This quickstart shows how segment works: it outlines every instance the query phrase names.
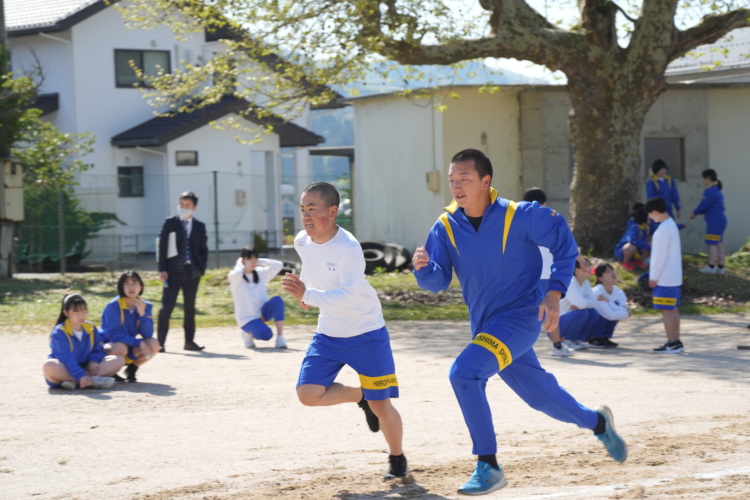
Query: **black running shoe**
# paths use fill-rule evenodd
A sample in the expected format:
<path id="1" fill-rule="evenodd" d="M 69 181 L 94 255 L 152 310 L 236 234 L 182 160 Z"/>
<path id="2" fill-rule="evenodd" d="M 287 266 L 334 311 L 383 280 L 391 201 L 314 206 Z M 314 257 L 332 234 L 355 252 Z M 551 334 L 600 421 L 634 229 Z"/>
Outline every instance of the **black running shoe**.
<path id="1" fill-rule="evenodd" d="M 380 429 L 379 420 L 377 416 L 373 413 L 367 401 L 363 397 L 357 405 L 364 411 L 369 429 L 373 432 L 378 432 Z"/>
<path id="2" fill-rule="evenodd" d="M 389 468 L 388 472 L 384 477 L 385 479 L 402 478 L 407 475 L 407 461 L 404 455 L 402 454 L 397 456 L 389 455 Z"/>
<path id="3" fill-rule="evenodd" d="M 116 383 L 126 382 L 124 381 L 127 380 L 116 373 L 113 375 L 113 379 L 114 377 Z"/>
<path id="4" fill-rule="evenodd" d="M 133 383 L 137 381 L 135 375 L 139 367 L 134 364 L 128 364 L 125 369 L 126 377 L 126 381 L 130 383 Z"/>

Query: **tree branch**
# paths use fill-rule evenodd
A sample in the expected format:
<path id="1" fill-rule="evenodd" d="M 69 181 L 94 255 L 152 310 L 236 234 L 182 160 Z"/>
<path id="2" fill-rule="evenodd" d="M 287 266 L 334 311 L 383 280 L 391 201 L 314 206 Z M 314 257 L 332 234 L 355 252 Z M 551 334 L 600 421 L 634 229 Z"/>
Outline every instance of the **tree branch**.
<path id="1" fill-rule="evenodd" d="M 481 6 L 491 12 L 492 36 L 476 39 L 461 39 L 449 40 L 441 44 L 426 45 L 412 41 L 394 39 L 383 31 L 379 2 L 372 2 L 360 11 L 362 29 L 360 33 L 368 48 L 386 57 L 402 64 L 415 65 L 428 64 L 447 65 L 466 60 L 480 58 L 512 58 L 531 61 L 555 70 L 565 65 L 569 59 L 575 58 L 573 47 L 581 37 L 577 34 L 559 29 L 532 8 L 523 0 L 482 0 Z M 391 17 L 394 11 L 388 11 Z M 393 4 L 388 2 L 391 9 Z"/>
<path id="2" fill-rule="evenodd" d="M 740 9 L 715 16 L 707 16 L 703 18 L 702 22 L 695 26 L 683 31 L 677 31 L 674 42 L 669 53 L 669 61 L 672 61 L 682 56 L 689 51 L 701 45 L 714 43 L 723 36 L 737 28 L 750 27 L 750 9 Z"/>

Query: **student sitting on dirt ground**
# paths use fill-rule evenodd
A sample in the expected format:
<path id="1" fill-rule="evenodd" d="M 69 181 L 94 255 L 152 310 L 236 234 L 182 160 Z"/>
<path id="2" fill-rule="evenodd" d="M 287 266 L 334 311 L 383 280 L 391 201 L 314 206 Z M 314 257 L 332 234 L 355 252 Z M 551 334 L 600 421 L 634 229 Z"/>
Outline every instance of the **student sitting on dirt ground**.
<path id="1" fill-rule="evenodd" d="M 45 380 L 51 389 L 63 388 L 70 390 L 79 388 L 109 389 L 115 382 L 111 376 L 123 366 L 124 361 L 121 356 L 107 355 L 103 347 L 103 341 L 95 325 L 87 321 L 88 312 L 85 300 L 80 294 L 68 294 L 63 298 L 61 310 L 57 323 L 50 336 L 50 344 L 51 352 L 43 366 Z"/>

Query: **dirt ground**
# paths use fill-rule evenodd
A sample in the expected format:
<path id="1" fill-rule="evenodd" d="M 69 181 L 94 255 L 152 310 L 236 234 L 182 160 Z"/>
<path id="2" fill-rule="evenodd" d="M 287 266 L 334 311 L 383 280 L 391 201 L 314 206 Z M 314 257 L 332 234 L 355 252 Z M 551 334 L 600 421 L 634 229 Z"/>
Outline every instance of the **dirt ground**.
<path id="1" fill-rule="evenodd" d="M 208 348 L 202 353 L 182 351 L 181 330 L 171 330 L 166 352 L 139 370 L 136 384 L 118 384 L 113 390 L 49 391 L 40 372 L 47 350 L 46 332 L 1 333 L 3 376 L 0 380 L 0 498 L 15 499 L 329 499 L 352 500 L 399 499 L 456 499 L 456 488 L 467 479 L 474 466 L 469 437 L 446 377 L 450 364 L 469 339 L 465 322 L 395 322 L 389 323 L 402 395 L 395 403 L 404 420 L 404 443 L 412 475 L 411 481 L 383 480 L 387 459 L 383 436 L 368 431 L 362 412 L 355 404 L 322 408 L 302 407 L 294 392 L 298 368 L 313 329 L 309 327 L 288 327 L 286 352 L 263 346 L 254 350 L 245 349 L 235 328 L 200 329 L 196 338 Z M 571 358 L 552 358 L 548 340 L 541 337 L 536 347 L 544 367 L 555 374 L 564 387 L 587 406 L 610 405 L 619 431 L 629 444 L 630 456 L 623 465 L 613 462 L 590 432 L 554 420 L 525 406 L 496 376 L 487 386 L 496 426 L 499 454 L 510 485 L 488 497 L 511 499 L 743 499 L 750 498 L 750 350 L 737 350 L 738 344 L 750 344 L 750 314 L 683 318 L 683 340 L 688 351 L 679 355 L 659 355 L 648 352 L 664 340 L 659 317 L 641 317 L 622 322 L 615 333 L 620 349 L 580 352 Z M 345 369 L 338 380 L 356 384 L 355 374 Z"/>

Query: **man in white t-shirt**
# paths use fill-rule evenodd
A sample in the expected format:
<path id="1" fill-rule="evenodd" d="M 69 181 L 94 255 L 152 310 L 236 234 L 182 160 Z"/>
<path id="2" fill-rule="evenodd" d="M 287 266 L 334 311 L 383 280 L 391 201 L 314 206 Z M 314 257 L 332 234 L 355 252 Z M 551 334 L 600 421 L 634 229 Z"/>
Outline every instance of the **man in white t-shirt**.
<path id="1" fill-rule="evenodd" d="M 319 181 L 307 187 L 302 194 L 300 208 L 304 229 L 296 236 L 294 245 L 302 261 L 302 270 L 299 277 L 290 273 L 282 277 L 282 288 L 291 294 L 304 308 L 315 306 L 319 308 L 318 325 L 301 367 L 297 388 L 298 399 L 306 406 L 327 406 L 345 403 L 357 403 L 365 412 L 370 429 L 375 433 L 381 428 L 389 448 L 389 471 L 385 478 L 405 477 L 407 473 L 407 462 L 402 449 L 402 420 L 390 399 L 399 396 L 398 382 L 389 338 L 377 293 L 365 279 L 365 260 L 360 244 L 353 235 L 336 224 L 340 196 L 333 186 Z M 333 381 L 345 364 L 359 373 L 361 387 L 350 387 Z"/>
<path id="2" fill-rule="evenodd" d="M 653 308 L 660 310 L 665 328 L 667 342 L 661 346 L 654 349 L 654 353 L 679 353 L 684 351 L 684 346 L 680 339 L 680 320 L 679 309 L 681 296 L 682 274 L 682 260 L 679 232 L 676 224 L 667 211 L 666 201 L 658 196 L 648 200 L 646 204 L 646 211 L 650 219 L 659 224 L 652 238 L 652 248 L 649 269 L 649 284 L 653 290 Z"/>

